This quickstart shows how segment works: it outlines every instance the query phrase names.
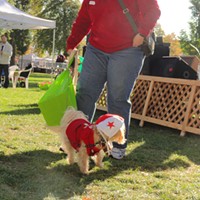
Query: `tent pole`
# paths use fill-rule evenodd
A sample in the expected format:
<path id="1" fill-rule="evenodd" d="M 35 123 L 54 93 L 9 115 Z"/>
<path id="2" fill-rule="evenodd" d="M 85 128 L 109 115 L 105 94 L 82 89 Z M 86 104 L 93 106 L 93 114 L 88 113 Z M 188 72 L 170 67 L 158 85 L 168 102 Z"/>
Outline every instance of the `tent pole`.
<path id="1" fill-rule="evenodd" d="M 55 50 L 55 30 L 56 30 L 54 27 L 53 32 L 53 41 L 52 54 L 52 64 L 51 75 L 52 73 L 51 78 L 53 78 L 53 74 L 54 64 Z"/>

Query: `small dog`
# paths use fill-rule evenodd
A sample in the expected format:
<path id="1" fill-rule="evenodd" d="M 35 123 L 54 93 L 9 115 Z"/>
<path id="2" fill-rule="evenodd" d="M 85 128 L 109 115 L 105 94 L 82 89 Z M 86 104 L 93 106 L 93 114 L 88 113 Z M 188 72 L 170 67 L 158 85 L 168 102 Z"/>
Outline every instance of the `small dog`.
<path id="1" fill-rule="evenodd" d="M 75 156 L 77 152 L 77 160 L 80 171 L 84 174 L 88 174 L 89 170 L 89 157 L 91 156 L 97 166 L 103 167 L 103 163 L 102 163 L 106 150 L 108 155 L 111 148 L 111 142 L 116 142 L 120 144 L 124 144 L 126 140 L 125 137 L 125 130 L 124 119 L 118 115 L 108 114 L 103 115 L 99 117 L 95 124 L 91 124 L 83 113 L 72 108 L 66 109 L 66 111 L 61 121 L 61 128 L 60 126 L 61 134 L 62 148 L 67 155 L 67 159 L 69 164 L 73 164 L 75 161 Z"/>

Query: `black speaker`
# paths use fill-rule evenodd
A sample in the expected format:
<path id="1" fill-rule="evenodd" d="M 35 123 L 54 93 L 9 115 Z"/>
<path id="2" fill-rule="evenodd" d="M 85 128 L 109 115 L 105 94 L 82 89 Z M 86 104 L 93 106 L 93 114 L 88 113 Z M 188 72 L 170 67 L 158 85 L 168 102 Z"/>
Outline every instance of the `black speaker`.
<path id="1" fill-rule="evenodd" d="M 178 57 L 170 57 L 166 56 L 168 57 L 163 57 L 160 62 L 160 68 L 155 75 L 165 77 L 177 78 L 186 79 L 196 80 L 198 78 L 197 73 L 194 69 L 187 64 L 182 58 Z"/>
<path id="2" fill-rule="evenodd" d="M 160 70 L 161 60 L 163 56 L 169 56 L 170 50 L 170 44 L 168 43 L 163 43 L 162 38 L 163 37 L 157 37 L 156 40 L 155 49 L 154 54 L 150 56 L 145 58 L 142 70 L 141 69 L 141 74 L 145 75 L 149 75 L 158 76 L 160 75 Z"/>
<path id="3" fill-rule="evenodd" d="M 197 68 L 199 61 L 197 58 L 185 57 L 179 57 L 175 56 L 173 57 L 169 56 L 170 52 L 170 43 L 163 43 L 162 37 L 157 37 L 156 40 L 155 50 L 154 54 L 150 56 L 145 59 L 141 73 L 143 75 L 157 76 L 166 77 L 176 78 L 187 79 L 195 80 L 198 79 Z"/>

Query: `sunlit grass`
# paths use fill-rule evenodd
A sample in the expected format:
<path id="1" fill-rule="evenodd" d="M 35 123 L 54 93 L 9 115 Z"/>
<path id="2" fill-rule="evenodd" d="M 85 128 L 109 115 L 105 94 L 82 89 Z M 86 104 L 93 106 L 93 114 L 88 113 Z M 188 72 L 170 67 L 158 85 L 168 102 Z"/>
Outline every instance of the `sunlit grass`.
<path id="1" fill-rule="evenodd" d="M 45 75 L 37 75 L 32 74 L 30 78 L 30 89 L 16 88 L 0 89 L 0 200 L 38 200 L 42 199 L 55 200 L 73 199 L 90 200 L 149 200 L 200 200 L 200 137 L 192 134 L 188 134 L 184 137 L 179 137 L 179 131 L 146 123 L 144 127 L 140 128 L 137 121 L 132 120 L 127 151 L 127 156 L 122 160 L 118 161 L 106 157 L 104 160 L 104 169 L 99 169 L 91 162 L 90 176 L 81 175 L 76 164 L 71 166 L 66 163 L 66 156 L 58 150 L 60 145 L 58 134 L 57 135 L 46 128 L 45 123 L 37 104 L 39 100 L 45 92 L 37 87 L 37 82 L 51 79 Z M 97 116 L 103 112 L 98 111 Z"/>

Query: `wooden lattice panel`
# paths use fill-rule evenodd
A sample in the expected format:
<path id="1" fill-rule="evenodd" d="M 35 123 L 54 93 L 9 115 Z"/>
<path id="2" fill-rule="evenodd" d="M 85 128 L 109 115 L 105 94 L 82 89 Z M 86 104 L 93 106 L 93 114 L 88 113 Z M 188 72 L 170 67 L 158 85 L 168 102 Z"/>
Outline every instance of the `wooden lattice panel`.
<path id="1" fill-rule="evenodd" d="M 168 78 L 148 76 L 139 76 L 131 95 L 130 99 L 132 103 L 132 118 L 140 119 L 140 126 L 144 126 L 144 121 L 146 121 L 169 127 L 175 128 L 181 130 L 181 135 L 183 135 L 187 132 L 195 133 L 200 135 L 200 81 L 179 79 Z M 105 110 L 107 109 L 107 92 L 105 87 L 98 101 L 98 109 Z"/>
<path id="2" fill-rule="evenodd" d="M 131 94 L 130 101 L 131 99 L 132 105 L 132 112 L 138 114 L 142 114 L 144 106 L 147 96 L 148 90 L 149 90 L 150 82 L 151 81 L 147 81 L 137 80 L 136 84 Z"/>
<path id="3" fill-rule="evenodd" d="M 155 82 L 154 85 L 151 95 L 151 97 L 148 106 L 149 104 L 147 111 L 146 116 L 157 119 L 162 120 L 169 122 L 178 124 L 182 124 L 184 121 L 185 113 L 187 109 L 187 104 L 190 94 L 191 90 L 191 86 L 178 84 L 169 83 L 161 82 Z"/>
<path id="4" fill-rule="evenodd" d="M 105 87 L 100 96 L 99 101 L 98 99 L 97 105 L 102 108 L 104 107 L 105 109 L 107 106 L 107 88 Z"/>
<path id="5" fill-rule="evenodd" d="M 193 103 L 192 103 L 190 115 L 189 114 L 188 126 L 194 128 L 200 129 L 200 86 L 198 87 L 196 87 L 196 91 L 194 97 Z"/>

